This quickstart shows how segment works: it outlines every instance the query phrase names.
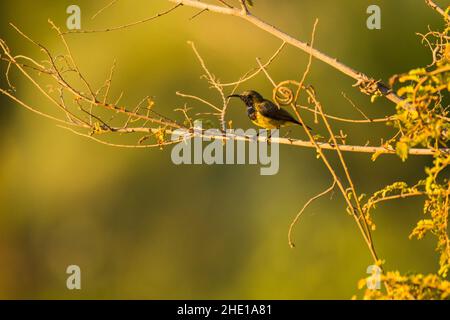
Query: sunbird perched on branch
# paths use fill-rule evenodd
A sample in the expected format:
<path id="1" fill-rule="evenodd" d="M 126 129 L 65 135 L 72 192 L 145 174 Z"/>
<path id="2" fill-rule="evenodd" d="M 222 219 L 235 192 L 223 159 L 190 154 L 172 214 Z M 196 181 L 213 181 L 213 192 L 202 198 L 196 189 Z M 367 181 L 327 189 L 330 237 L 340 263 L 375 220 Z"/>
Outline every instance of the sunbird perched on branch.
<path id="1" fill-rule="evenodd" d="M 251 91 L 246 91 L 241 94 L 235 94 L 228 96 L 228 98 L 235 97 L 239 98 L 246 104 L 248 116 L 253 123 L 258 126 L 267 129 L 278 129 L 285 126 L 294 124 L 303 125 L 298 121 L 287 111 L 279 107 L 271 101 L 263 98 L 263 96 L 256 91 L 250 90 Z M 311 130 L 308 126 L 307 128 Z"/>

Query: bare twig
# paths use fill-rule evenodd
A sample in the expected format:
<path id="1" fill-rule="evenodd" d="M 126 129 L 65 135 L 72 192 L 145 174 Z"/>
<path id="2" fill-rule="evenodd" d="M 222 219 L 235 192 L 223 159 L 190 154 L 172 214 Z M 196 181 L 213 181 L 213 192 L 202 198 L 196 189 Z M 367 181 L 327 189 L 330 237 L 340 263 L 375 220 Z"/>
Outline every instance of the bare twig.
<path id="1" fill-rule="evenodd" d="M 94 33 L 109 32 L 128 28 L 141 24 L 148 22 L 170 13 L 182 5 L 180 4 L 176 4 L 176 5 L 172 7 L 165 11 L 158 13 L 155 15 L 148 18 L 137 21 L 119 26 L 102 29 L 96 30 L 71 30 L 63 32 L 62 34 L 81 33 Z"/>
<path id="2" fill-rule="evenodd" d="M 313 202 L 318 199 L 325 195 L 333 190 L 336 184 L 336 179 L 331 186 L 324 191 L 309 199 L 298 213 L 290 225 L 288 232 L 288 242 L 290 247 L 294 249 L 295 245 L 292 239 L 292 234 L 294 227 L 297 223 L 300 217 L 308 206 Z"/>
<path id="3" fill-rule="evenodd" d="M 312 59 L 313 57 L 311 49 L 313 48 L 314 44 L 315 36 L 317 25 L 319 20 L 317 18 L 313 26 L 313 29 L 311 37 L 311 45 L 309 55 L 308 63 L 300 81 L 299 85 L 294 98 L 294 101 L 298 101 L 300 92 L 303 87 L 304 87 L 304 83 L 308 74 L 309 74 L 312 64 Z"/>
<path id="4" fill-rule="evenodd" d="M 320 158 L 325 165 L 332 176 L 346 202 L 348 210 L 354 218 L 357 225 L 360 230 L 364 240 L 365 241 L 373 259 L 374 263 L 378 263 L 378 257 L 370 234 L 370 230 L 368 230 L 366 221 L 361 222 L 360 218 L 364 220 L 364 215 L 358 214 L 361 213 L 359 201 L 355 193 L 356 202 L 358 203 L 358 213 L 356 210 L 347 192 L 347 189 L 340 180 L 335 170 L 324 153 L 318 141 L 314 137 L 295 106 L 294 95 L 291 90 L 282 86 L 285 83 L 291 83 L 300 86 L 300 83 L 290 80 L 285 81 L 278 85 L 277 85 L 264 68 L 262 69 L 274 87 L 274 97 L 276 97 L 275 91 L 279 91 L 286 94 L 287 99 L 285 104 L 290 104 L 298 120 L 302 126 L 309 139 L 309 143 L 315 148 Z M 334 138 L 333 144 L 334 150 L 340 152 L 339 146 Z M 311 89 L 306 91 L 311 99 L 316 99 L 313 92 Z M 345 161 L 342 165 L 345 166 Z"/>
<path id="5" fill-rule="evenodd" d="M 112 1 L 108 3 L 108 4 L 97 11 L 91 18 L 93 20 L 100 14 L 104 11 L 106 10 L 115 4 L 118 0 L 112 0 Z"/>
<path id="6" fill-rule="evenodd" d="M 221 83 L 222 88 L 223 87 L 234 86 L 239 85 L 250 80 L 256 76 L 262 71 L 262 67 L 258 67 L 258 68 L 249 71 L 242 76 L 238 81 L 227 83 Z M 287 42 L 283 42 L 281 45 L 275 52 L 268 60 L 267 62 L 263 64 L 263 67 L 266 68 L 272 63 L 285 47 L 286 43 Z"/>
<path id="7" fill-rule="evenodd" d="M 402 102 L 402 99 L 389 89 L 389 87 L 379 81 L 369 77 L 361 72 L 359 72 L 331 57 L 303 42 L 293 37 L 247 12 L 244 14 L 242 10 L 231 8 L 223 7 L 193 0 L 169 0 L 169 1 L 177 4 L 184 5 L 200 9 L 207 9 L 212 12 L 239 17 L 249 22 L 259 28 L 298 48 L 311 55 L 315 58 L 324 62 L 332 67 L 356 80 L 358 85 L 365 87 L 373 87 L 374 84 L 377 92 L 378 91 L 396 104 Z"/>
<path id="8" fill-rule="evenodd" d="M 223 89 L 223 88 L 220 84 L 216 79 L 214 75 L 210 72 L 205 63 L 203 59 L 199 53 L 195 45 L 192 41 L 188 41 L 188 43 L 191 47 L 200 63 L 202 68 L 205 72 L 206 74 L 205 75 L 208 81 L 211 85 L 219 94 L 222 101 L 222 109 L 220 110 L 219 119 L 221 123 L 221 127 L 223 131 L 226 129 L 225 115 L 227 108 L 228 104 L 228 100 L 225 96 Z"/>
<path id="9" fill-rule="evenodd" d="M 217 107 L 213 104 L 211 102 L 207 101 L 204 99 L 197 96 L 185 94 L 180 92 L 176 92 L 177 95 L 181 97 L 192 99 L 199 101 L 208 106 L 212 108 L 218 112 L 222 112 L 222 109 L 221 109 Z"/>
<path id="10" fill-rule="evenodd" d="M 446 19 L 448 19 L 449 18 L 445 11 L 440 7 L 432 0 L 425 0 L 425 3 L 429 6 L 434 10 L 444 17 Z"/>

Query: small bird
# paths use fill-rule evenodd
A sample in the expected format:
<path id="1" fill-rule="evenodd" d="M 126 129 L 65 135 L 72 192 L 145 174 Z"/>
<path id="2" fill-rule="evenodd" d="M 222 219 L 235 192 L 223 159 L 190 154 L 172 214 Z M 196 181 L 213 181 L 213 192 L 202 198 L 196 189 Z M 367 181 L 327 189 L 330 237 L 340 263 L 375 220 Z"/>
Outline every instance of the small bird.
<path id="1" fill-rule="evenodd" d="M 290 113 L 285 110 L 280 108 L 271 101 L 263 98 L 262 95 L 255 91 L 251 90 L 250 91 L 246 91 L 241 94 L 235 94 L 228 96 L 228 98 L 235 97 L 239 98 L 246 104 L 248 116 L 253 123 L 258 126 L 267 129 L 278 129 L 285 126 L 293 124 L 303 125 L 293 117 Z"/>

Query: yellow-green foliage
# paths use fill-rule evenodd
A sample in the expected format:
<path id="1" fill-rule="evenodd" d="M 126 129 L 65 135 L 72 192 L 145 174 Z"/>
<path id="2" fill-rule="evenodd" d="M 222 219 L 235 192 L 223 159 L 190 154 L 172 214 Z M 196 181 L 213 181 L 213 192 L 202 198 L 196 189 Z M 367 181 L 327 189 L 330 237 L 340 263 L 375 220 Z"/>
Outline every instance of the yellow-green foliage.
<path id="1" fill-rule="evenodd" d="M 394 272 L 388 272 L 384 275 L 381 275 L 381 280 L 389 289 L 385 292 L 378 290 L 374 290 L 366 289 L 364 299 L 400 299 L 404 300 L 425 299 L 450 299 L 450 282 L 445 280 L 438 276 L 433 274 L 425 275 L 420 274 L 406 275 L 402 275 L 397 271 Z M 359 288 L 362 289 L 366 286 L 366 279 L 364 279 L 359 282 Z"/>
<path id="2" fill-rule="evenodd" d="M 390 147 L 394 147 L 399 157 L 405 162 L 408 157 L 408 151 L 415 146 L 421 146 L 434 150 L 433 166 L 425 168 L 425 178 L 411 186 L 403 182 L 396 182 L 373 194 L 364 205 L 363 210 L 370 227 L 375 231 L 375 225 L 371 216 L 371 209 L 375 208 L 378 203 L 394 199 L 419 196 L 425 198 L 423 211 L 426 217 L 418 222 L 409 237 L 419 239 L 429 234 L 434 236 L 437 241 L 436 250 L 439 255 L 439 267 L 436 274 L 423 275 L 419 274 L 401 275 L 398 271 L 388 272 L 380 277 L 384 285 L 384 290 L 365 290 L 364 299 L 450 299 L 450 282 L 445 280 L 448 275 L 450 267 L 450 242 L 448 234 L 448 215 L 450 204 L 450 185 L 448 174 L 450 159 L 450 154 L 442 150 L 449 147 L 450 133 L 450 120 L 447 108 L 450 85 L 450 44 L 448 43 L 450 27 L 450 22 L 446 20 L 446 29 L 442 32 L 430 32 L 423 36 L 423 41 L 433 50 L 433 63 L 428 67 L 415 69 L 403 75 L 395 76 L 393 82 L 399 86 L 397 90 L 398 95 L 404 98 L 403 102 L 397 105 L 395 120 L 390 124 L 399 129 L 399 134 L 389 142 Z M 365 278 L 360 283 L 360 290 L 365 286 Z"/>

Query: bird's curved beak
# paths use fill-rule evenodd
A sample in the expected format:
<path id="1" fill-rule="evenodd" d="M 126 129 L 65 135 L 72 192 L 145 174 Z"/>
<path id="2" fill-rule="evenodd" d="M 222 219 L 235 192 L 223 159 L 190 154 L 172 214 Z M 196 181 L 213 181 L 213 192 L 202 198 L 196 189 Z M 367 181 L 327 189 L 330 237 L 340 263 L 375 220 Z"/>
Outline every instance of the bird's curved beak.
<path id="1" fill-rule="evenodd" d="M 237 94 L 235 94 L 227 96 L 227 98 L 231 98 L 236 97 L 237 98 L 241 98 L 241 95 Z"/>

